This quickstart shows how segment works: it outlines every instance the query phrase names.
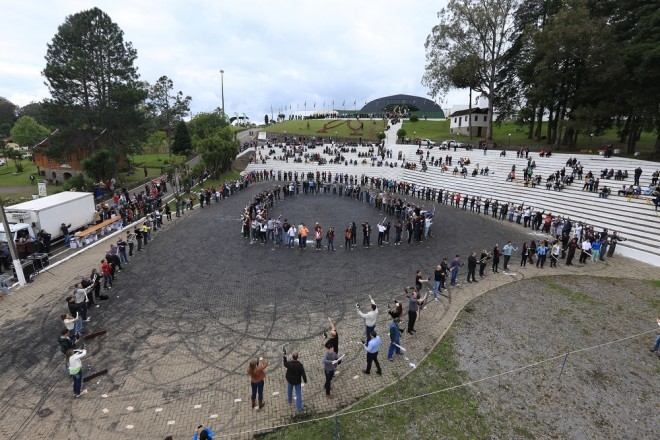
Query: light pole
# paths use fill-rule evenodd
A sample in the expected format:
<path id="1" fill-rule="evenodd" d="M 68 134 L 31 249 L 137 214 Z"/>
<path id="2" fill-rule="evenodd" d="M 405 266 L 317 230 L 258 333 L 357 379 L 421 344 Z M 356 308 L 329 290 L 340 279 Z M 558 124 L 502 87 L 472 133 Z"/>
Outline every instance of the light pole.
<path id="1" fill-rule="evenodd" d="M 511 133 L 508 134 L 509 140 L 508 150 L 512 149 L 511 148 Z"/>
<path id="2" fill-rule="evenodd" d="M 590 135 L 589 150 L 591 150 L 592 142 L 594 134 L 595 133 L 591 133 Z"/>
<path id="3" fill-rule="evenodd" d="M 221 107 L 223 115 L 223 119 L 225 117 L 225 113 L 224 96 L 224 70 L 220 70 L 221 78 L 221 101 L 222 107 Z"/>

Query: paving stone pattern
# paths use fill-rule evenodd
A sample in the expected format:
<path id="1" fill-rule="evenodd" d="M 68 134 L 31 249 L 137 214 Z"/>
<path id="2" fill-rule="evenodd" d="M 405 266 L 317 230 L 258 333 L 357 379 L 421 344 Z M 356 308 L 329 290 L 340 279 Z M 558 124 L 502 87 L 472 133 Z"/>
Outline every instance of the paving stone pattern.
<path id="1" fill-rule="evenodd" d="M 619 256 L 600 264 L 539 270 L 531 267 L 513 274 L 490 274 L 478 284 L 461 284 L 439 302 L 430 302 L 418 321 L 416 337 L 405 335 L 401 341 L 407 352 L 390 363 L 386 360 L 388 316 L 385 307 L 394 297 L 404 300 L 403 287 L 413 284 L 415 269 L 422 269 L 428 277 L 442 258 L 500 245 L 510 239 L 517 243 L 537 237 L 520 227 L 444 206 L 438 206 L 433 238 L 420 243 L 394 245 L 376 246 L 377 231 L 368 250 L 361 246 L 362 236 L 358 229 L 358 247 L 350 252 L 343 249 L 343 231 L 351 221 L 369 221 L 373 228 L 385 215 L 369 205 L 348 198 L 328 195 L 302 195 L 280 201 L 270 213 L 310 227 L 318 220 L 324 228 L 336 227 L 336 252 L 314 251 L 314 240 L 309 240 L 306 251 L 247 242 L 240 234 L 239 216 L 248 199 L 271 183 L 259 183 L 211 207 L 190 211 L 153 234 L 155 239 L 119 273 L 109 299 L 90 311 L 91 321 L 85 327 L 87 332 L 107 329 L 107 335 L 88 342 L 84 368 L 85 375 L 108 368 L 109 373 L 84 385 L 90 392 L 76 400 L 56 340 L 61 328 L 59 315 L 67 310 L 64 299 L 75 280 L 98 266 L 107 246 L 99 246 L 39 275 L 33 283 L 13 293 L 0 304 L 0 320 L 3 330 L 0 364 L 0 438 L 62 439 L 75 438 L 121 439 L 140 438 L 188 438 L 199 423 L 210 425 L 218 438 L 250 438 L 255 432 L 291 422 L 296 410 L 286 402 L 286 386 L 280 351 L 285 344 L 289 353 L 298 351 L 310 381 L 302 390 L 307 418 L 341 409 L 377 391 L 413 370 L 450 326 L 461 307 L 488 289 L 535 275 L 578 273 L 617 277 L 624 269 L 631 278 L 657 278 L 657 269 Z M 383 376 L 361 374 L 366 358 L 359 341 L 364 331 L 363 321 L 357 316 L 354 303 L 368 304 L 367 294 L 373 295 L 381 310 L 377 328 L 385 342 L 380 354 Z M 325 399 L 323 385 L 321 334 L 331 316 L 340 334 L 340 354 L 347 354 L 332 387 L 337 399 Z M 270 360 L 265 389 L 266 407 L 256 412 L 251 409 L 249 380 L 245 371 L 249 360 L 260 355 Z M 424 208 L 433 209 L 431 202 L 419 202 Z M 510 265 L 517 269 L 517 256 Z M 467 275 L 463 267 L 459 280 Z"/>

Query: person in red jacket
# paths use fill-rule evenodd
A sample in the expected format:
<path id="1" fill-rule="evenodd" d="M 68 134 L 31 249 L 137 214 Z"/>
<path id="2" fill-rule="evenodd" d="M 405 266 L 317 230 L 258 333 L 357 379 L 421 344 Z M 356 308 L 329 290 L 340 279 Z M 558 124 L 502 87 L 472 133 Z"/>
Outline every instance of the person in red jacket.
<path id="1" fill-rule="evenodd" d="M 102 260 L 101 261 L 101 270 L 103 274 L 104 282 L 104 289 L 111 289 L 112 287 L 112 269 L 109 263 L 104 259 Z"/>

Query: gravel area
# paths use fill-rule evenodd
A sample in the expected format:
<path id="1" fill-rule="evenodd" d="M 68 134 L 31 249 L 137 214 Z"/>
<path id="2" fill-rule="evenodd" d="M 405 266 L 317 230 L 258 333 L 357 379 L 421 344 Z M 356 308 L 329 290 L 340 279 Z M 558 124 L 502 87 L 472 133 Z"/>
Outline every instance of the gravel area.
<path id="1" fill-rule="evenodd" d="M 660 357 L 649 351 L 657 335 L 655 317 L 660 315 L 660 287 L 657 282 L 626 279 L 564 276 L 531 279 L 494 289 L 473 301 L 459 319 L 455 346 L 461 370 L 467 372 L 471 381 L 499 374 L 494 378 L 470 385 L 481 412 L 490 419 L 495 438 L 630 439 L 657 438 L 660 404 L 658 380 L 660 373 Z M 500 374 L 514 369 L 520 369 L 509 374 Z"/>

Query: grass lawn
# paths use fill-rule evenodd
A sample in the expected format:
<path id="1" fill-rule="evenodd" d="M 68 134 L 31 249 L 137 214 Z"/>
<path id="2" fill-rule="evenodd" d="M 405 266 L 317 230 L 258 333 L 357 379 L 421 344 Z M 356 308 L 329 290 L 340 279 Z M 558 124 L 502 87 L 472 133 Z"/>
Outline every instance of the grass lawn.
<path id="1" fill-rule="evenodd" d="M 333 120 L 312 120 L 288 121 L 254 129 L 256 131 L 261 131 L 281 135 L 315 136 L 330 137 L 337 137 L 341 139 L 352 139 L 356 140 L 360 137 L 373 141 L 377 140 L 377 133 L 383 130 L 384 126 L 381 119 L 361 119 L 365 126 L 361 135 L 353 135 L 351 130 L 343 119 Z M 509 133 L 511 147 L 526 146 L 536 149 L 546 148 L 549 146 L 543 140 L 538 142 L 527 139 L 527 126 L 520 126 L 513 122 L 504 122 L 499 125 L 494 125 L 493 132 L 493 141 L 500 146 L 509 146 Z M 437 142 L 456 138 L 449 133 L 449 121 L 422 121 L 412 122 L 405 120 L 402 127 L 407 131 L 406 137 L 412 138 L 427 138 Z M 615 129 L 610 129 L 601 136 L 596 136 L 592 138 L 587 134 L 579 136 L 576 152 L 589 149 L 596 150 L 601 146 L 610 143 L 621 150 L 625 150 L 625 146 L 618 141 Z M 636 150 L 642 152 L 651 152 L 657 136 L 653 133 L 644 132 L 637 143 Z M 351 127 L 358 127 L 358 122 L 354 119 L 350 119 Z M 319 133 L 324 124 L 330 124 L 325 133 Z M 458 136 L 459 141 L 469 142 L 464 136 Z M 479 140 L 475 138 L 471 141 L 476 144 Z M 542 133 L 546 132 L 545 122 Z"/>
<path id="2" fill-rule="evenodd" d="M 439 344 L 419 366 L 408 376 L 378 393 L 364 400 L 345 412 L 350 414 L 338 417 L 340 438 L 347 439 L 418 438 L 447 438 L 460 439 L 489 438 L 490 432 L 486 419 L 479 414 L 477 402 L 466 388 L 460 388 L 402 402 L 398 402 L 399 400 L 434 392 L 463 383 L 467 378 L 456 371 L 458 365 L 453 346 L 454 333 L 451 329 Z M 297 425 L 258 437 L 265 439 L 275 439 L 308 440 L 313 438 L 324 439 L 332 438 L 335 428 L 335 419 L 331 419 Z M 375 406 L 388 404 L 393 402 L 397 403 L 373 409 L 367 409 Z M 323 415 L 313 414 L 312 419 Z M 367 410 L 359 412 L 355 410 Z"/>
<path id="3" fill-rule="evenodd" d="M 356 140 L 360 137 L 374 141 L 377 141 L 377 133 L 384 130 L 385 126 L 381 119 L 361 119 L 359 122 L 355 119 L 346 120 L 344 119 L 328 119 L 326 120 L 307 120 L 287 121 L 262 128 L 255 129 L 255 131 L 263 131 L 272 133 L 301 136 L 337 137 L 341 139 L 351 138 Z M 351 127 L 358 129 L 360 122 L 364 123 L 363 124 L 362 134 L 356 136 L 346 122 L 350 122 Z M 325 133 L 318 133 L 322 130 L 324 125 L 328 126 Z"/>
<path id="4" fill-rule="evenodd" d="M 36 165 L 30 160 L 23 160 L 22 164 L 25 170 L 17 174 L 15 163 L 10 159 L 5 165 L 0 166 L 0 185 L 6 187 L 16 187 L 30 185 L 29 175 L 37 173 Z"/>
<path id="5" fill-rule="evenodd" d="M 520 126 L 513 122 L 504 122 L 493 127 L 493 141 L 497 143 L 498 147 L 509 146 L 509 133 L 511 147 L 524 146 L 537 149 L 549 147 L 544 140 L 538 142 L 527 139 L 527 126 Z M 437 142 L 456 138 L 449 132 L 449 121 L 423 121 L 413 122 L 405 121 L 403 127 L 407 132 L 406 136 L 412 138 L 428 138 Z M 617 138 L 615 129 L 610 129 L 601 136 L 595 136 L 591 139 L 589 135 L 579 135 L 576 152 L 589 149 L 596 150 L 601 146 L 610 143 L 625 151 L 625 145 L 621 145 Z M 652 151 L 657 136 L 653 133 L 644 132 L 636 145 L 636 150 L 642 152 L 648 152 Z M 471 142 L 464 136 L 459 136 L 458 140 L 464 142 Z M 546 126 L 544 122 L 542 133 L 546 134 Z M 475 145 L 479 139 L 474 137 L 472 141 Z M 562 150 L 568 151 L 564 146 Z"/>
<path id="6" fill-rule="evenodd" d="M 183 163 L 187 159 L 183 156 L 175 155 L 170 156 L 166 153 L 151 153 L 147 154 L 135 155 L 131 156 L 131 160 L 136 168 L 142 168 L 144 165 L 148 168 L 156 168 L 160 170 L 160 168 L 166 165 L 166 161 L 168 164 L 175 163 Z"/>

